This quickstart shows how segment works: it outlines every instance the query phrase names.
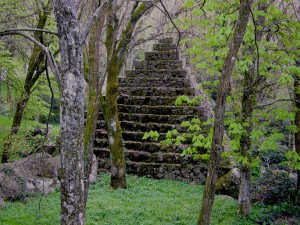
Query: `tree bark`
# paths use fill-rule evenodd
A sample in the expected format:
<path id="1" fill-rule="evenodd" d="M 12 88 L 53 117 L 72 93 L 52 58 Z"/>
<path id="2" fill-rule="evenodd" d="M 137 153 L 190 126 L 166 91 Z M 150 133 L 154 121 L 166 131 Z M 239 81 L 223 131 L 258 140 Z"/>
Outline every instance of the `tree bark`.
<path id="1" fill-rule="evenodd" d="M 107 31 L 105 44 L 107 51 L 107 83 L 105 109 L 105 117 L 109 143 L 111 149 L 110 153 L 111 157 L 111 186 L 114 188 L 126 188 L 126 173 L 122 139 L 122 132 L 118 116 L 117 100 L 118 92 L 118 78 L 127 54 L 128 48 L 132 40 L 134 30 L 138 21 L 153 5 L 152 3 L 135 3 L 130 13 L 130 17 L 125 29 L 122 31 L 121 38 L 117 43 L 115 39 L 119 33 L 119 26 L 115 9 L 116 0 L 111 0 L 107 12 Z"/>
<path id="2" fill-rule="evenodd" d="M 294 97 L 296 110 L 295 121 L 295 125 L 297 126 L 298 130 L 296 134 L 295 135 L 295 145 L 297 154 L 300 156 L 300 92 L 299 94 L 300 86 L 300 77 L 296 77 L 295 81 L 294 82 Z M 297 170 L 297 182 L 295 198 L 296 201 L 295 201 L 298 206 L 300 205 L 300 170 Z M 297 62 L 297 66 L 299 67 L 300 66 L 300 62 Z"/>
<path id="3" fill-rule="evenodd" d="M 93 156 L 93 150 L 95 135 L 96 128 L 99 115 L 99 101 L 101 92 L 100 81 L 100 47 L 101 35 L 104 23 L 104 17 L 102 16 L 95 24 L 92 28 L 90 36 L 89 45 L 89 50 L 88 54 L 89 58 L 89 79 L 88 77 L 89 86 L 88 105 L 86 121 L 84 137 L 84 174 L 85 178 L 84 183 L 84 211 L 85 213 L 89 187 L 89 177 L 91 173 L 92 168 Z M 93 11 L 99 6 L 94 1 Z"/>
<path id="4" fill-rule="evenodd" d="M 127 188 L 126 179 L 126 172 L 124 156 L 124 151 L 122 141 L 122 132 L 118 116 L 117 100 L 118 92 L 118 77 L 120 72 L 118 59 L 114 55 L 110 62 L 108 70 L 106 94 L 106 123 L 108 135 L 109 144 L 111 149 L 110 151 L 111 159 L 111 186 L 116 189 L 119 188 Z"/>
<path id="5" fill-rule="evenodd" d="M 222 145 L 224 133 L 224 118 L 226 102 L 226 98 L 230 89 L 230 81 L 233 67 L 241 44 L 247 27 L 247 24 L 250 13 L 250 7 L 252 6 L 253 0 L 241 0 L 239 8 L 239 18 L 235 28 L 232 42 L 229 46 L 229 50 L 225 59 L 223 67 L 223 70 L 218 88 L 216 103 L 214 114 L 214 129 L 212 143 L 212 148 L 210 153 L 210 157 L 207 176 L 205 186 L 203 199 L 199 218 L 198 223 L 200 225 L 208 225 L 209 223 L 216 189 L 216 185 L 218 178 L 218 171 L 220 164 L 221 153 L 223 148 Z"/>
<path id="6" fill-rule="evenodd" d="M 74 2 L 70 0 L 53 0 L 54 10 L 57 28 L 59 35 L 59 39 L 61 58 L 61 91 L 60 114 L 61 136 L 61 220 L 61 224 L 84 224 L 84 162 L 83 158 L 84 146 L 84 80 L 83 57 L 83 51 L 81 41 L 80 27 Z"/>
<path id="7" fill-rule="evenodd" d="M 7 103 L 11 103 L 11 88 L 9 83 L 8 82 L 6 83 L 7 89 L 7 94 L 6 99 Z"/>
<path id="8" fill-rule="evenodd" d="M 246 157 L 249 163 L 245 165 L 241 165 L 240 169 L 241 177 L 241 183 L 240 185 L 238 202 L 239 204 L 238 211 L 238 215 L 243 216 L 248 216 L 250 212 L 250 205 L 251 173 L 251 165 L 250 167 L 251 159 L 251 141 L 250 136 L 253 129 L 253 124 L 252 120 L 253 116 L 253 112 L 257 102 L 256 99 L 255 89 L 258 83 L 255 84 L 257 77 L 260 74 L 255 74 L 255 66 L 257 62 L 257 56 L 252 59 L 252 61 L 249 70 L 245 72 L 244 77 L 243 93 L 242 104 L 241 121 L 244 131 L 245 131 L 242 135 L 240 142 L 240 148 L 241 156 Z M 265 16 L 259 16 L 255 26 L 260 27 L 264 27 L 265 21 Z M 266 14 L 267 8 L 267 4 L 260 2 L 258 6 L 258 10 L 263 10 Z M 256 33 L 256 41 L 259 42 L 261 41 L 263 34 L 262 29 Z M 256 46 L 253 45 L 249 47 L 249 55 L 255 56 Z"/>
<path id="9" fill-rule="evenodd" d="M 45 55 L 45 53 L 36 45 L 34 45 L 32 54 L 29 60 L 29 64 L 23 88 L 23 92 L 22 92 L 20 97 L 17 101 L 16 110 L 14 116 L 13 121 L 10 132 L 4 148 L 2 156 L 2 163 L 7 163 L 10 157 L 12 136 L 18 133 L 21 123 L 24 111 L 29 100 L 31 93 L 31 89 L 34 85 L 40 76 L 44 71 L 45 68 L 42 65 Z M 49 14 L 48 10 L 50 10 L 50 0 L 45 8 L 45 11 L 39 15 L 39 18 L 37 28 L 42 29 L 44 28 Z M 43 38 L 43 32 L 35 32 L 35 38 L 43 44 L 44 43 Z M 11 101 L 10 87 L 7 83 L 7 102 Z"/>
<path id="10" fill-rule="evenodd" d="M 0 103 L 3 103 L 2 90 L 1 91 L 2 87 L 2 81 L 0 79 Z"/>
<path id="11" fill-rule="evenodd" d="M 251 152 L 250 154 L 251 146 L 251 141 L 250 137 L 252 130 L 253 126 L 252 117 L 254 108 L 256 104 L 256 97 L 251 87 L 253 83 L 254 79 L 254 68 L 255 67 L 251 66 L 250 71 L 245 72 L 244 82 L 244 86 L 242 102 L 242 113 L 241 117 L 242 117 L 241 121 L 244 131 L 240 141 L 240 148 L 241 156 L 246 157 L 249 164 L 251 161 Z M 238 214 L 242 216 L 248 216 L 250 212 L 250 198 L 251 176 L 251 166 L 248 164 L 244 165 L 240 166 L 241 179 L 240 177 L 241 182 L 239 190 L 239 196 L 238 201 L 239 205 L 238 210 Z"/>

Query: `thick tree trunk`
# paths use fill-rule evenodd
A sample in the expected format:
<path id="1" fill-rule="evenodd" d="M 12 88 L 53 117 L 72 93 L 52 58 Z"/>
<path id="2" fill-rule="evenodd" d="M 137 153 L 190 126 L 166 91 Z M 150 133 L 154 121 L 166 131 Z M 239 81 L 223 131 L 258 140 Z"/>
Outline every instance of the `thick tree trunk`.
<path id="1" fill-rule="evenodd" d="M 85 174 L 84 187 L 85 192 L 84 195 L 84 211 L 87 201 L 88 193 L 90 182 L 89 178 L 91 173 L 92 168 L 93 156 L 93 150 L 95 134 L 98 119 L 99 115 L 99 100 L 101 92 L 100 81 L 100 47 L 101 35 L 103 27 L 104 21 L 104 17 L 101 17 L 94 25 L 91 31 L 89 43 L 89 63 L 90 67 L 89 80 L 89 90 L 88 105 L 84 138 L 84 176 Z M 95 4 L 94 10 L 97 8 L 98 4 Z"/>
<path id="2" fill-rule="evenodd" d="M 120 72 L 118 58 L 114 55 L 109 64 L 107 80 L 106 97 L 106 124 L 108 135 L 109 144 L 111 149 L 110 151 L 111 159 L 111 186 L 116 189 L 119 188 L 127 188 L 126 179 L 126 171 L 125 164 L 123 147 L 122 142 L 122 132 L 118 116 L 117 100 L 118 92 L 118 77 Z"/>
<path id="3" fill-rule="evenodd" d="M 60 114 L 61 136 L 61 224 L 84 224 L 84 162 L 83 158 L 84 146 L 84 80 L 83 57 L 83 51 L 81 41 L 80 27 L 74 2 L 70 0 L 53 0 L 54 10 L 59 38 L 61 58 L 61 91 Z"/>
<path id="4" fill-rule="evenodd" d="M 224 133 L 224 118 L 226 102 L 226 98 L 228 94 L 230 87 L 230 82 L 232 70 L 245 32 L 247 27 L 247 24 L 250 13 L 250 7 L 252 6 L 253 0 L 241 0 L 239 10 L 239 18 L 236 25 L 234 33 L 232 42 L 229 46 L 229 50 L 223 65 L 223 71 L 218 88 L 216 103 L 214 114 L 214 129 L 212 143 L 212 148 L 210 154 L 210 158 L 205 186 L 203 199 L 202 203 L 201 210 L 198 222 L 199 225 L 208 225 L 210 220 L 211 213 L 216 189 L 216 185 L 218 178 L 218 171 L 220 164 L 221 153 L 223 148 L 222 145 Z"/>

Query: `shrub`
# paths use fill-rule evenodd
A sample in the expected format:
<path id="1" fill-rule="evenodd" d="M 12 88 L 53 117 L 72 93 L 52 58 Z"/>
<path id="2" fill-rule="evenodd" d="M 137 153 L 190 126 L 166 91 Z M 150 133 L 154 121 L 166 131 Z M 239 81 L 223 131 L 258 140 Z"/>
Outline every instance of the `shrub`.
<path id="1" fill-rule="evenodd" d="M 295 184 L 293 180 L 289 178 L 288 172 L 282 171 L 272 171 L 268 170 L 270 171 L 265 172 L 262 176 L 258 178 L 253 182 L 251 190 L 252 201 L 257 202 L 268 205 L 272 205 L 286 202 L 290 202 L 291 196 L 295 189 Z"/>

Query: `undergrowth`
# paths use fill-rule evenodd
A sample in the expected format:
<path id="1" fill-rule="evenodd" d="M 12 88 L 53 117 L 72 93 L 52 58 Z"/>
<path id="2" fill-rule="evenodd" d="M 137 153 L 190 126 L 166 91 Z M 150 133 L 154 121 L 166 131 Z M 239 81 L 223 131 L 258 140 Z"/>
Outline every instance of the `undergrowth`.
<path id="1" fill-rule="evenodd" d="M 128 175 L 128 189 L 124 190 L 114 190 L 109 187 L 109 175 L 103 174 L 101 180 L 90 188 L 86 219 L 86 224 L 89 225 L 103 224 L 108 225 L 128 225 L 147 224 L 152 225 L 197 224 L 197 221 L 200 209 L 203 191 L 203 186 L 192 186 L 187 183 L 164 180 L 156 180 L 145 178 L 139 178 L 135 176 Z M 6 225 L 33 224 L 39 224 L 48 225 L 60 224 L 60 192 L 58 191 L 42 198 L 41 205 L 41 211 L 38 210 L 39 198 L 38 196 L 28 198 L 26 202 L 17 202 L 7 203 L 8 207 L 0 212 L 0 224 Z M 237 207 L 237 201 L 227 196 L 216 196 L 211 219 L 211 224 L 237 225 L 238 224 L 263 224 L 262 220 L 266 217 L 270 216 L 271 209 L 267 210 L 257 204 L 253 209 L 249 220 L 237 219 L 236 215 Z M 270 221 L 267 217 L 265 221 Z"/>

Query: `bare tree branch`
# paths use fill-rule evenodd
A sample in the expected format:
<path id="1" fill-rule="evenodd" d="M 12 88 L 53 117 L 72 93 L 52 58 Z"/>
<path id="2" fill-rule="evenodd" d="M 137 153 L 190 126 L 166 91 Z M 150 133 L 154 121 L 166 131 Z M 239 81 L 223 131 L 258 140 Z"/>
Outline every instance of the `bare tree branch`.
<path id="1" fill-rule="evenodd" d="M 54 59 L 54 57 L 50 50 L 45 46 L 38 41 L 33 37 L 29 35 L 19 31 L 8 30 L 4 32 L 0 32 L 0 38 L 1 36 L 14 35 L 19 35 L 24 37 L 32 42 L 39 47 L 44 51 L 45 51 L 47 57 L 48 57 L 51 70 L 54 75 L 56 79 L 56 81 L 59 87 L 61 87 L 60 75 L 58 67 Z"/>
<path id="2" fill-rule="evenodd" d="M 85 28 L 81 34 L 81 43 L 82 45 L 85 41 L 91 29 L 94 24 L 98 19 L 104 10 L 108 7 L 109 3 L 109 0 L 105 0 L 96 10 L 95 12 L 86 25 Z"/>
<path id="3" fill-rule="evenodd" d="M 16 28 L 8 30 L 0 31 L 0 33 L 10 32 L 19 31 L 24 31 L 41 32 L 57 35 L 58 37 L 58 33 L 57 33 L 53 31 L 43 29 L 33 28 Z"/>
<path id="4" fill-rule="evenodd" d="M 287 101 L 298 102 L 299 104 L 299 102 L 293 99 L 279 99 L 272 101 L 264 104 L 258 105 L 255 107 L 256 109 L 261 108 L 272 105 L 278 102 Z"/>

